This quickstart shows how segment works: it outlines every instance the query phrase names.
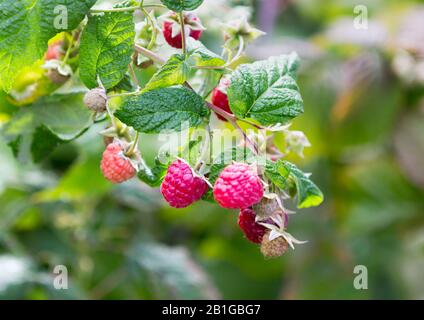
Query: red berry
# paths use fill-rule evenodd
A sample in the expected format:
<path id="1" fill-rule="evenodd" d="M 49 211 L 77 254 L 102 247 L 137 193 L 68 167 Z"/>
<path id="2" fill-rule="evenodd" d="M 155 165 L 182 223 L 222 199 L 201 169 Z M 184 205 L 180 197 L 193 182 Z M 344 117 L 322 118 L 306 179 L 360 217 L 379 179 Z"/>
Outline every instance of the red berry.
<path id="1" fill-rule="evenodd" d="M 169 167 L 161 186 L 161 191 L 165 199 L 171 207 L 178 208 L 184 208 L 197 201 L 202 197 L 207 190 L 208 187 L 205 181 L 199 177 L 194 176 L 192 170 L 188 164 L 180 160 L 175 160 Z"/>
<path id="2" fill-rule="evenodd" d="M 259 202 L 263 196 L 263 188 L 262 183 L 259 177 L 249 165 L 240 163 L 236 163 L 226 167 L 222 172 L 216 181 L 213 192 L 215 200 L 223 207 L 233 209 L 239 208 L 240 209 L 249 207 Z"/>
<path id="3" fill-rule="evenodd" d="M 227 112 L 232 114 L 232 112 L 230 108 L 227 93 L 227 88 L 229 87 L 230 83 L 230 79 L 226 78 L 222 78 L 219 85 L 212 91 L 212 99 L 211 97 L 212 104 L 221 109 Z M 217 115 L 218 118 L 223 121 L 227 121 L 226 119 L 218 114 Z"/>
<path id="4" fill-rule="evenodd" d="M 163 26 L 163 35 L 168 44 L 173 47 L 178 49 L 182 49 L 182 36 L 181 31 L 177 34 L 173 36 L 173 32 L 172 31 L 174 24 L 179 22 L 169 20 L 165 20 Z M 186 35 L 198 40 L 201 36 L 203 30 L 199 29 L 193 29 L 193 27 L 189 24 L 195 22 L 200 22 L 199 18 L 193 14 L 191 14 L 186 16 L 185 20 L 186 26 L 191 31 Z"/>
<path id="5" fill-rule="evenodd" d="M 238 220 L 238 224 L 240 228 L 241 228 L 247 239 L 254 243 L 261 243 L 264 235 L 267 229 L 263 226 L 259 224 L 255 221 L 256 215 L 253 210 L 249 208 L 244 208 L 246 209 L 241 209 L 239 215 Z"/>
<path id="6" fill-rule="evenodd" d="M 123 149 L 120 144 L 116 143 L 110 143 L 106 148 L 103 154 L 103 157 L 101 161 L 101 169 L 104 177 L 113 183 L 120 183 L 130 179 L 136 175 L 136 171 L 128 158 L 124 154 Z"/>

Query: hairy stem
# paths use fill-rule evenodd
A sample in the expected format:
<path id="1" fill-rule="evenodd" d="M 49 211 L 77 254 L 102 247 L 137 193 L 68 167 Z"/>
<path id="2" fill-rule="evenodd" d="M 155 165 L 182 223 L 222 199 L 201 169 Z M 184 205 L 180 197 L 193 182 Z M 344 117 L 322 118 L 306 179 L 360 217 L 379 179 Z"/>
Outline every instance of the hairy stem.
<path id="1" fill-rule="evenodd" d="M 184 14 L 182 10 L 179 14 L 179 16 L 181 27 L 182 45 L 182 51 L 185 58 L 187 54 L 186 37 L 185 27 Z"/>
<path id="2" fill-rule="evenodd" d="M 99 9 L 91 9 L 90 12 L 93 13 L 115 12 L 130 12 L 135 11 L 139 9 L 146 8 L 166 8 L 164 5 L 160 4 L 148 4 L 144 5 L 142 1 L 139 6 L 135 6 L 119 8 Z"/>
<path id="3" fill-rule="evenodd" d="M 148 49 L 142 47 L 138 45 L 135 45 L 135 50 L 139 53 L 149 58 L 155 62 L 160 64 L 164 64 L 166 62 L 165 59 L 164 59 L 155 53 Z"/>

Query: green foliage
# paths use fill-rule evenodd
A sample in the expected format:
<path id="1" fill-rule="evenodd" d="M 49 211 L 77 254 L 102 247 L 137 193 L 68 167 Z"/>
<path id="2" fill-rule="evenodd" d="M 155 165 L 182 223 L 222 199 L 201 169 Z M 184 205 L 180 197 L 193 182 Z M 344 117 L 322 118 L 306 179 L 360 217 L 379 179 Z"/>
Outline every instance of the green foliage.
<path id="1" fill-rule="evenodd" d="M 324 197 L 320 189 L 309 179 L 309 175 L 306 174 L 299 169 L 293 164 L 287 161 L 279 160 L 276 162 L 267 161 L 265 172 L 266 176 L 278 187 L 282 190 L 290 189 L 292 182 L 295 186 L 298 200 L 297 207 L 300 208 L 306 208 L 319 205 L 324 201 Z"/>
<path id="2" fill-rule="evenodd" d="M 169 9 L 176 12 L 187 11 L 189 11 L 197 9 L 203 2 L 203 0 L 161 0 L 162 3 Z"/>
<path id="3" fill-rule="evenodd" d="M 58 33 L 76 28 L 85 16 L 89 9 L 95 4 L 96 0 L 78 0 L 74 1 L 54 0 L 41 0 L 37 1 L 25 0 L 0 0 L 0 19 L 1 23 L 0 34 L 0 83 L 6 91 L 10 90 L 19 72 L 22 67 L 32 65 L 36 60 L 41 58 L 47 49 L 48 40 Z M 58 19 L 60 13 L 62 13 L 64 4 L 66 5 L 67 15 L 67 24 L 62 24 Z M 58 6 L 62 6 L 61 11 L 54 11 Z M 54 27 L 58 22 L 62 29 Z"/>
<path id="4" fill-rule="evenodd" d="M 231 75 L 231 84 L 228 90 L 228 96 L 232 112 L 237 116 L 241 118 L 252 118 L 264 125 L 270 125 L 278 123 L 286 123 L 303 112 L 303 102 L 297 85 L 295 79 L 295 75 L 298 65 L 298 58 L 296 54 L 290 54 L 277 57 L 272 57 L 267 60 L 242 65 Z"/>
<path id="5" fill-rule="evenodd" d="M 211 290 L 210 285 L 204 275 L 192 260 L 186 250 L 182 248 L 169 248 L 165 246 L 152 243 L 147 243 L 134 247 L 130 255 L 131 259 L 137 267 L 147 271 L 151 279 L 156 285 L 162 296 L 171 299 L 179 298 L 180 299 L 209 299 L 214 297 Z"/>
<path id="6" fill-rule="evenodd" d="M 169 87 L 175 85 L 181 85 L 185 83 L 188 78 L 190 69 L 185 59 L 184 55 L 176 54 L 171 56 L 167 62 L 154 74 L 143 90 L 144 91 L 149 91 L 155 89 Z"/>
<path id="7" fill-rule="evenodd" d="M 126 124 L 132 126 L 136 131 L 147 133 L 158 133 L 164 130 L 176 131 L 184 129 L 182 125 L 187 124 L 191 127 L 197 127 L 208 116 L 209 112 L 205 105 L 203 99 L 191 90 L 185 87 L 170 87 L 149 91 L 140 95 L 128 98 L 123 104 L 122 108 L 115 113 L 116 117 Z"/>
<path id="8" fill-rule="evenodd" d="M 217 67 L 225 65 L 226 61 L 220 56 L 211 51 L 204 46 L 201 42 L 189 37 L 187 40 L 187 45 L 188 49 L 189 57 L 193 62 L 193 65 L 202 67 L 206 66 Z"/>
<path id="9" fill-rule="evenodd" d="M 37 162 L 44 159 L 58 145 L 62 142 L 73 140 L 86 130 L 92 123 L 92 115 L 82 103 L 82 94 L 75 93 L 66 95 L 54 95 L 43 98 L 36 102 L 32 105 L 24 108 L 15 114 L 12 119 L 2 130 L 4 136 L 13 146 L 16 155 L 24 162 L 32 160 Z"/>
<path id="10" fill-rule="evenodd" d="M 145 183 L 151 187 L 159 187 L 162 182 L 162 181 L 166 174 L 168 166 L 168 163 L 165 164 L 159 161 L 159 159 L 155 159 L 155 165 L 151 168 L 150 168 L 146 165 L 142 166 L 142 167 L 138 172 L 138 178 Z"/>
<path id="11" fill-rule="evenodd" d="M 132 13 L 126 12 L 113 12 L 98 16 L 90 16 L 86 27 L 81 37 L 80 72 L 81 79 L 88 88 L 94 88 L 98 86 L 98 77 L 106 89 L 112 88 L 120 83 L 127 71 L 133 51 L 135 31 L 133 17 Z"/>

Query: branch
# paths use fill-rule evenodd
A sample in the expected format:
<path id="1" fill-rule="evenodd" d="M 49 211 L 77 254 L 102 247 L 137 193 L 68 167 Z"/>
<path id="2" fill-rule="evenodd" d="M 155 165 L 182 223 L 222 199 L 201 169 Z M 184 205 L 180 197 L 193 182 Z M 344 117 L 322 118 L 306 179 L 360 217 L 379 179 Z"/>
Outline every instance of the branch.
<path id="1" fill-rule="evenodd" d="M 167 61 L 155 53 L 145 48 L 138 45 L 135 45 L 135 50 L 139 53 L 149 58 L 155 62 L 161 64 L 163 64 Z"/>

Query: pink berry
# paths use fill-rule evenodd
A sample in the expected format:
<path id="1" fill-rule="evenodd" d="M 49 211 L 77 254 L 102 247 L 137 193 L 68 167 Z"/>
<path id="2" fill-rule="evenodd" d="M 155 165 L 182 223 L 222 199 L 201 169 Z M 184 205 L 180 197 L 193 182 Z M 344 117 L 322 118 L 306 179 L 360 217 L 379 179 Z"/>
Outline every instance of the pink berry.
<path id="1" fill-rule="evenodd" d="M 241 209 L 239 215 L 238 220 L 238 224 L 241 229 L 245 235 L 247 239 L 254 243 L 258 244 L 262 242 L 263 235 L 264 235 L 267 229 L 263 226 L 259 224 L 255 221 L 256 215 L 253 210 L 249 208 L 244 208 L 246 209 Z"/>
<path id="2" fill-rule="evenodd" d="M 208 187 L 205 181 L 199 177 L 194 176 L 192 170 L 188 164 L 180 160 L 175 160 L 169 167 L 161 186 L 161 191 L 165 199 L 171 207 L 178 208 L 184 208 L 197 201 L 202 197 L 207 190 Z"/>
<path id="3" fill-rule="evenodd" d="M 232 112 L 229 105 L 229 102 L 227 94 L 227 88 L 229 87 L 230 83 L 230 79 L 224 78 L 222 78 L 219 85 L 212 91 L 212 96 L 211 100 L 212 104 L 221 109 L 227 112 L 232 114 Z M 218 114 L 217 115 L 218 118 L 223 121 L 227 121 L 225 118 Z"/>
<path id="4" fill-rule="evenodd" d="M 262 183 L 258 175 L 249 165 L 241 163 L 234 163 L 234 164 L 227 166 L 221 173 L 215 183 L 213 192 L 215 200 L 223 207 L 233 209 L 239 208 L 240 209 L 249 207 L 259 202 L 263 196 L 263 188 Z"/>
<path id="5" fill-rule="evenodd" d="M 59 60 L 62 54 L 62 41 L 57 41 L 49 45 L 44 57 L 46 61 L 51 60 Z"/>
<path id="6" fill-rule="evenodd" d="M 178 21 L 165 20 L 163 26 L 163 35 L 168 44 L 173 47 L 178 49 L 182 49 L 182 36 L 181 32 L 173 36 L 173 31 L 172 33 L 173 25 Z M 199 18 L 193 14 L 188 14 L 185 19 L 186 27 L 187 25 L 190 31 L 188 35 L 196 40 L 197 40 L 201 37 L 203 30 L 199 29 L 195 29 L 189 24 L 192 23 L 200 22 Z"/>
<path id="7" fill-rule="evenodd" d="M 136 175 L 136 171 L 129 159 L 125 156 L 122 148 L 120 144 L 116 143 L 110 143 L 106 148 L 103 154 L 101 162 L 101 169 L 104 177 L 113 183 L 120 183 L 130 179 Z"/>

